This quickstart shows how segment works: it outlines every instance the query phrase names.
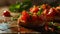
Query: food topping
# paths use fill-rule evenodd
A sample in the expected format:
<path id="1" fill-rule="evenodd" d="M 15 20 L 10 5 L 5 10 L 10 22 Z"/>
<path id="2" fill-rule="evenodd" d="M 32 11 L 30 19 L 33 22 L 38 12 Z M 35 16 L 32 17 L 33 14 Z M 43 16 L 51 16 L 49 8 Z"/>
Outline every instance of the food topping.
<path id="1" fill-rule="evenodd" d="M 6 11 L 5 10 L 3 14 L 6 18 L 7 17 L 11 16 L 10 12 Z"/>

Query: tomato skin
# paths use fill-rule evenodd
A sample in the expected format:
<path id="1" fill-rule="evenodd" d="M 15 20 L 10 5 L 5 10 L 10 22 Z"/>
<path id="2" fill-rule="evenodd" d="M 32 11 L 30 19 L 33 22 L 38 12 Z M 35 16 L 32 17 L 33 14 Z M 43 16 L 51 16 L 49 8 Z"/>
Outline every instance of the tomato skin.
<path id="1" fill-rule="evenodd" d="M 47 14 L 49 11 L 50 10 L 46 9 L 42 12 L 43 15 L 47 15 Z"/>
<path id="2" fill-rule="evenodd" d="M 31 21 L 33 25 L 37 25 L 38 21 L 38 17 L 36 13 L 35 13 L 31 16 L 31 18 L 32 16 Z"/>
<path id="3" fill-rule="evenodd" d="M 60 6 L 58 6 L 57 8 L 56 6 L 57 14 L 59 17 L 60 15 Z"/>
<path id="4" fill-rule="evenodd" d="M 21 17 L 22 20 L 26 22 L 30 17 L 30 15 L 26 12 L 28 11 L 23 11 Z"/>
<path id="5" fill-rule="evenodd" d="M 55 16 L 56 12 L 57 11 L 53 8 L 50 8 L 49 13 L 48 11 L 47 16 Z"/>
<path id="6" fill-rule="evenodd" d="M 32 21 L 36 21 L 38 18 L 37 14 L 35 12 L 32 16 Z"/>
<path id="7" fill-rule="evenodd" d="M 55 8 L 60 10 L 60 6 L 57 7 Z"/>
<path id="8" fill-rule="evenodd" d="M 7 17 L 11 16 L 10 12 L 6 11 L 5 10 L 3 14 L 6 18 Z"/>
<path id="9" fill-rule="evenodd" d="M 48 16 L 54 16 L 55 15 L 57 11 L 56 12 L 55 8 L 51 8 L 49 9 L 50 10 L 46 9 L 41 13 Z"/>
<path id="10" fill-rule="evenodd" d="M 52 8 L 51 7 L 51 6 L 47 4 L 43 4 L 41 7 L 43 10 L 48 9 Z"/>
<path id="11" fill-rule="evenodd" d="M 54 19 L 57 12 L 55 9 L 56 8 L 50 8 L 49 12 L 47 13 L 46 18 L 49 18 L 47 19 L 53 20 Z"/>
<path id="12" fill-rule="evenodd" d="M 42 15 L 45 15 L 43 16 L 46 20 L 47 21 L 53 20 L 57 12 L 58 11 L 54 8 L 49 8 L 51 9 L 45 9 L 42 13 Z"/>
<path id="13" fill-rule="evenodd" d="M 35 6 L 34 5 L 31 9 L 30 7 L 30 12 L 33 13 L 37 13 L 39 11 L 39 7 Z"/>
<path id="14" fill-rule="evenodd" d="M 22 15 L 28 15 L 27 11 L 23 10 L 25 11 L 22 11 Z"/>
<path id="15" fill-rule="evenodd" d="M 42 7 L 42 9 L 46 9 L 46 4 L 44 4 L 40 7 Z"/>

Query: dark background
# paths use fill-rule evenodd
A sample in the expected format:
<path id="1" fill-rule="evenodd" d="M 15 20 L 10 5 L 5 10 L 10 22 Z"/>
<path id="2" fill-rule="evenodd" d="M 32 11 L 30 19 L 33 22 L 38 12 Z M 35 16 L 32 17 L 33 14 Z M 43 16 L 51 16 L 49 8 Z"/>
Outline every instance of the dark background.
<path id="1" fill-rule="evenodd" d="M 45 3 L 49 4 L 53 2 L 60 4 L 60 0 L 31 0 L 32 3 L 38 5 L 42 3 Z M 24 0 L 0 0 L 0 6 L 2 6 L 14 4 L 16 3 L 16 1 L 22 2 Z"/>

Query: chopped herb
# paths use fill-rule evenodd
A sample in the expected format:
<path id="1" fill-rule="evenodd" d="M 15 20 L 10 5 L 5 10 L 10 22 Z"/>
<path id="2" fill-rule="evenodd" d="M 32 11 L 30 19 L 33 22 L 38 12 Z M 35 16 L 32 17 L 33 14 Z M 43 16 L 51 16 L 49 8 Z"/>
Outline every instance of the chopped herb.
<path id="1" fill-rule="evenodd" d="M 42 8 L 38 11 L 37 15 L 38 14 L 39 16 L 42 12 L 43 11 Z"/>

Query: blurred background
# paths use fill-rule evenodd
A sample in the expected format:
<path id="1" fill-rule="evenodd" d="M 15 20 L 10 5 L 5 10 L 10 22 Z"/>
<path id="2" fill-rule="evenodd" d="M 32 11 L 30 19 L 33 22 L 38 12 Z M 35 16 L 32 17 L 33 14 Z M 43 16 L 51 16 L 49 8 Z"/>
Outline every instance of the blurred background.
<path id="1" fill-rule="evenodd" d="M 53 2 L 60 4 L 60 0 L 31 0 L 32 3 L 38 5 L 42 3 L 46 3 L 51 4 Z M 16 1 L 22 2 L 24 0 L 0 0 L 0 6 L 2 6 L 14 4 L 16 3 Z"/>

